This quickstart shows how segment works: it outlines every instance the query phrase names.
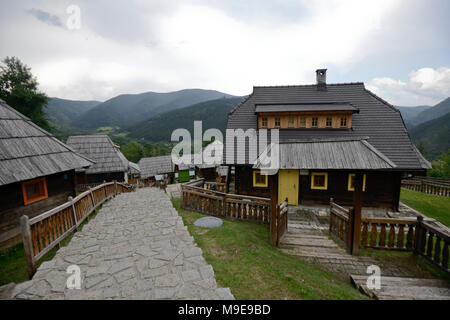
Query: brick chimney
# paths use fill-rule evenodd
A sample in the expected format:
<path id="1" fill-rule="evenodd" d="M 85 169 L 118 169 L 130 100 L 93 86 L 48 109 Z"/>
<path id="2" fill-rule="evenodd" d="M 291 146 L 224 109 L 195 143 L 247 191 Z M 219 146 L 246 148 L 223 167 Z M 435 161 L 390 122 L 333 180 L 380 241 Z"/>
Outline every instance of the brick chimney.
<path id="1" fill-rule="evenodd" d="M 316 70 L 317 88 L 317 90 L 321 91 L 325 91 L 327 90 L 326 81 L 326 77 L 327 69 L 320 69 Z"/>

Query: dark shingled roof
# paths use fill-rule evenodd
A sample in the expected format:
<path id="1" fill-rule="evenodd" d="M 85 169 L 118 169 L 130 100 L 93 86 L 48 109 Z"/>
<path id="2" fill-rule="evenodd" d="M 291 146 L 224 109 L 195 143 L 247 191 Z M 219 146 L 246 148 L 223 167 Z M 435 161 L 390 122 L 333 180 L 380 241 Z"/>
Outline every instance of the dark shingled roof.
<path id="1" fill-rule="evenodd" d="M 427 169 L 431 166 L 426 162 L 412 143 L 400 113 L 396 108 L 366 89 L 363 83 L 349 83 L 345 84 L 327 84 L 327 91 L 317 91 L 317 85 L 254 87 L 253 93 L 239 105 L 229 114 L 227 129 L 257 129 L 257 122 L 256 105 L 310 104 L 333 104 L 340 103 L 349 104 L 358 109 L 359 113 L 353 115 L 352 129 L 344 130 L 320 129 L 309 130 L 301 129 L 279 129 L 280 142 L 294 140 L 313 138 L 328 138 L 364 136 L 368 138 L 368 142 L 380 152 L 389 158 L 398 167 L 395 169 Z M 259 154 L 264 150 L 258 150 Z"/>
<path id="2" fill-rule="evenodd" d="M 172 162 L 172 156 L 160 156 L 158 157 L 142 158 L 138 163 L 140 170 L 142 178 L 152 177 L 156 175 L 165 174 L 174 172 L 174 166 Z"/>
<path id="3" fill-rule="evenodd" d="M 5 185 L 17 182 L 29 180 L 40 177 L 85 167 L 92 165 L 93 161 L 75 152 L 68 146 L 57 139 L 52 135 L 35 124 L 28 118 L 9 106 L 0 98 L 0 185 Z"/>
<path id="4" fill-rule="evenodd" d="M 300 141 L 281 143 L 279 145 L 279 169 L 360 169 L 369 170 L 392 169 L 397 166 L 367 142 L 364 137 L 360 138 L 342 138 L 312 139 Z M 254 168 L 263 170 L 264 166 L 258 160 Z"/>
<path id="5" fill-rule="evenodd" d="M 96 163 L 87 170 L 86 169 L 86 174 L 94 174 L 116 172 L 127 172 L 129 168 L 129 163 L 118 147 L 112 141 L 107 135 L 82 135 L 78 136 L 70 136 L 67 141 L 67 144 L 76 151 L 94 160 Z"/>

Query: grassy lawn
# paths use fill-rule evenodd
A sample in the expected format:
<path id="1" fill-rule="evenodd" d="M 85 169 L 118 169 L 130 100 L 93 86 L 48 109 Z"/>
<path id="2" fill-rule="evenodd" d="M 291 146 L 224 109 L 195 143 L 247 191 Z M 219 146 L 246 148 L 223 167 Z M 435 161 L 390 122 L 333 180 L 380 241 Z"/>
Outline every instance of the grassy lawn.
<path id="1" fill-rule="evenodd" d="M 29 280 L 26 261 L 23 245 L 22 243 L 8 249 L 0 251 L 0 286 L 8 284 L 12 282 L 17 283 L 23 282 Z M 37 264 L 36 269 L 44 262 L 53 259 L 58 249 L 55 247 L 42 258 Z M 68 245 L 74 234 L 70 234 L 60 244 L 61 247 Z M 94 219 L 96 215 L 101 208 L 101 206 L 90 215 L 90 219 Z M 81 231 L 83 227 L 87 222 L 86 220 L 80 225 L 79 230 Z"/>
<path id="2" fill-rule="evenodd" d="M 409 190 L 402 188 L 401 192 L 401 196 L 400 200 L 407 205 L 424 214 L 439 221 L 448 227 L 450 227 L 450 197 L 438 196 Z"/>
<path id="3" fill-rule="evenodd" d="M 213 266 L 218 284 L 223 287 L 229 287 L 236 299 L 246 299 L 250 300 L 263 299 L 363 299 L 369 299 L 351 286 L 350 281 L 345 281 L 330 273 L 284 253 L 269 245 L 269 226 L 246 222 L 225 220 L 222 227 L 214 229 L 199 228 L 193 225 L 194 221 L 205 216 L 198 213 L 187 211 L 180 208 L 180 199 L 173 199 L 173 204 L 180 214 L 197 244 L 202 248 L 204 256 L 208 262 Z"/>

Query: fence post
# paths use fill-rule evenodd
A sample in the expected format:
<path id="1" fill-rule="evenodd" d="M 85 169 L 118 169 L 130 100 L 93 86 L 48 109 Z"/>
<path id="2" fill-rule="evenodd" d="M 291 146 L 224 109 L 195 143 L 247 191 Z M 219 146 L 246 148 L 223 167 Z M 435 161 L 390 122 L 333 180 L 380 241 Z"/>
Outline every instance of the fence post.
<path id="1" fill-rule="evenodd" d="M 272 174 L 271 179 L 271 197 L 270 218 L 270 238 L 271 244 L 272 246 L 276 246 L 277 230 L 277 209 L 278 199 L 277 176 Z"/>
<path id="2" fill-rule="evenodd" d="M 27 267 L 30 280 L 31 279 L 35 272 L 34 257 L 33 250 L 32 246 L 31 233 L 29 222 L 29 217 L 25 215 L 23 215 L 20 219 L 21 230 L 22 234 L 25 254 L 27 262 Z"/>
<path id="3" fill-rule="evenodd" d="M 93 211 L 95 211 L 95 207 L 96 207 L 92 191 L 91 187 L 89 187 L 89 192 L 93 208 Z M 89 215 L 87 215 L 87 221 L 89 221 Z"/>
<path id="4" fill-rule="evenodd" d="M 413 245 L 415 254 L 419 254 L 421 253 L 422 243 L 423 235 L 422 237 L 423 230 L 422 225 L 423 217 L 421 216 L 417 216 L 417 221 L 416 226 L 414 243 Z"/>
<path id="5" fill-rule="evenodd" d="M 71 202 L 72 211 L 73 215 L 76 228 L 76 231 L 78 231 L 78 220 L 76 214 L 75 205 L 74 207 L 73 197 L 71 196 L 69 196 L 68 199 L 69 202 Z"/>
<path id="6" fill-rule="evenodd" d="M 114 180 L 114 195 L 117 196 L 117 182 L 118 181 Z"/>
<path id="7" fill-rule="evenodd" d="M 363 173 L 360 172 L 355 174 L 354 183 L 354 204 L 353 213 L 351 218 L 352 224 L 352 238 L 351 242 L 350 251 L 352 255 L 358 255 L 359 253 L 360 240 L 361 226 L 361 219 L 363 199 Z"/>

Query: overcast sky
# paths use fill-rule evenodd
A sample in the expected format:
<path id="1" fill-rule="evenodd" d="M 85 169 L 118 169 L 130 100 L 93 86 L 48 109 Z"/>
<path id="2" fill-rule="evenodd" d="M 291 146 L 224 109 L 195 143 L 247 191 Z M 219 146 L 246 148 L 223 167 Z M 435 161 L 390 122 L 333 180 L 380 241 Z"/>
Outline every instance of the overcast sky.
<path id="1" fill-rule="evenodd" d="M 118 94 L 152 91 L 165 92 L 188 88 L 213 89 L 236 95 L 248 95 L 254 85 L 289 85 L 314 83 L 316 68 L 328 68 L 328 83 L 364 81 L 368 88 L 395 105 L 432 105 L 450 96 L 450 0 L 379 0 L 373 1 L 351 0 L 287 0 L 283 1 L 245 0 L 162 0 L 92 0 L 78 1 L 0 0 L 0 57 L 16 56 L 32 68 L 32 72 L 37 76 L 41 89 L 50 96 L 78 100 L 106 100 Z M 80 28 L 76 28 L 76 11 L 67 10 L 73 4 L 80 9 Z"/>

